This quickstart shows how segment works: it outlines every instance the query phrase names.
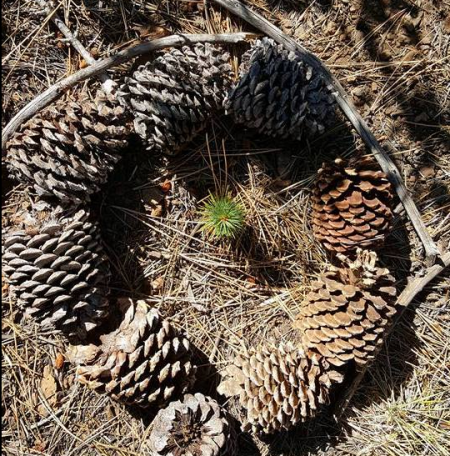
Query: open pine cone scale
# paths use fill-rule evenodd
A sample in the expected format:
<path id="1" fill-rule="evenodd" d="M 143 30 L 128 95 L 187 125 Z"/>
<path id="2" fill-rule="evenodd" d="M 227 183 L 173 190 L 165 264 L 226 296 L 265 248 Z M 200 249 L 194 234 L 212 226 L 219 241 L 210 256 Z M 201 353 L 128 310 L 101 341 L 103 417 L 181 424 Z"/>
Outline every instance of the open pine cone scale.
<path id="1" fill-rule="evenodd" d="M 312 198 L 312 216 L 313 230 L 316 237 L 329 250 L 339 252 L 347 252 L 354 251 L 357 247 L 372 248 L 382 244 L 391 224 L 392 218 L 391 206 L 393 197 L 391 185 L 384 173 L 378 169 L 376 164 L 369 156 L 347 163 L 341 159 L 336 159 L 332 164 L 324 164 L 318 175 Z"/>
<path id="2" fill-rule="evenodd" d="M 295 326 L 300 330 L 304 346 L 324 356 L 330 364 L 340 367 L 345 365 L 350 361 L 354 361 L 360 367 L 373 360 L 377 350 L 384 340 L 383 336 L 397 311 L 395 306 L 396 296 L 395 279 L 386 268 L 376 266 L 377 256 L 374 252 L 358 250 L 356 260 L 352 261 L 340 254 L 341 260 L 349 267 L 333 268 L 320 276 L 320 280 L 312 283 L 312 290 L 302 304 Z"/>

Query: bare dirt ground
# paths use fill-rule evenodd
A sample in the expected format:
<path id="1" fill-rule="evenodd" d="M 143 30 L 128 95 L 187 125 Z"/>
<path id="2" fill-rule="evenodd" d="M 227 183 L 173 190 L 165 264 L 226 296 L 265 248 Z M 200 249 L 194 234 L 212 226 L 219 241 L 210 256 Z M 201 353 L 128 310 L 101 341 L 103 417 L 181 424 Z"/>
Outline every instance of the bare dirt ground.
<path id="1" fill-rule="evenodd" d="M 219 373 L 242 344 L 296 339 L 290 324 L 311 281 L 328 266 L 326 254 L 313 238 L 308 220 L 310 187 L 321 162 L 364 151 L 364 146 L 340 115 L 331 129 L 311 143 L 270 140 L 236 126 L 227 117 L 213 118 L 207 130 L 175 157 L 150 156 L 135 140 L 102 193 L 93 199 L 92 210 L 98 215 L 114 272 L 113 295 L 146 298 L 188 334 L 197 350 L 201 373 L 198 389 L 214 396 Z M 450 1 L 361 0 L 283 1 L 259 0 L 251 3 L 259 12 L 320 56 L 340 79 L 378 139 L 389 150 L 417 204 L 429 230 L 441 249 L 448 249 L 450 235 Z M 405 312 L 338 423 L 332 417 L 334 410 L 295 432 L 261 440 L 246 434 L 239 434 L 239 456 L 273 455 L 450 456 L 450 320 L 449 316 L 450 280 L 448 272 L 430 285 Z M 123 407 L 76 384 L 72 367 L 64 358 L 65 340 L 23 319 L 6 282 L 2 289 L 2 455 L 143 455 L 151 416 Z M 97 59 L 136 42 L 173 33 L 251 31 L 250 27 L 214 6 L 202 2 L 155 0 L 62 0 L 59 13 Z M 2 126 L 24 105 L 51 84 L 86 65 L 32 0 L 4 0 L 2 23 Z M 239 243 L 220 243 L 205 239 L 198 230 L 198 210 L 207 192 L 225 188 L 238 195 L 247 212 L 247 228 Z M 416 235 L 399 205 L 393 230 L 381 254 L 383 262 L 392 268 L 401 290 L 407 277 L 422 270 L 423 251 Z M 2 180 L 3 228 L 19 224 L 35 195 L 25 186 Z M 231 49 L 235 69 L 244 47 Z M 130 69 L 129 65 L 111 72 L 114 79 Z M 240 415 L 233 404 L 227 404 L 238 420 Z"/>

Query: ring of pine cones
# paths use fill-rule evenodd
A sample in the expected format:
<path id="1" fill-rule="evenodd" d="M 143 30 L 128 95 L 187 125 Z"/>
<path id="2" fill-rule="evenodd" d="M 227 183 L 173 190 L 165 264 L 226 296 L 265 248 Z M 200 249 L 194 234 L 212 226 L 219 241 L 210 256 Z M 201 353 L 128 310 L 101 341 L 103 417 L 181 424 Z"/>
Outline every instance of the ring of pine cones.
<path id="1" fill-rule="evenodd" d="M 117 162 L 124 156 L 131 132 L 140 136 L 149 152 L 176 153 L 204 128 L 212 111 L 226 111 L 234 120 L 267 135 L 295 139 L 310 137 L 326 130 L 334 109 L 334 97 L 320 76 L 297 55 L 264 38 L 244 54 L 237 81 L 233 82 L 229 55 L 219 47 L 204 43 L 172 50 L 143 65 L 126 77 L 115 95 L 80 93 L 69 102 L 59 101 L 23 125 L 8 143 L 7 166 L 13 177 L 32 186 L 41 197 L 51 202 L 44 209 L 34 208 L 23 230 L 5 233 L 3 245 L 3 264 L 20 308 L 44 326 L 64 332 L 74 343 L 69 351 L 79 382 L 124 404 L 160 410 L 151 428 L 150 451 L 156 455 L 236 455 L 235 432 L 226 413 L 214 399 L 192 392 L 196 372 L 189 340 L 143 301 L 110 301 L 108 285 L 110 273 L 97 224 L 89 211 L 90 196 L 99 191 Z M 371 158 L 348 161 L 341 159 L 322 165 L 312 192 L 312 226 L 315 237 L 332 255 L 336 264 L 320 275 L 301 305 L 295 324 L 301 339 L 300 345 L 286 343 L 252 347 L 237 354 L 225 371 L 218 392 L 231 398 L 242 412 L 243 429 L 261 434 L 287 430 L 315 416 L 330 400 L 332 389 L 341 383 L 350 365 L 358 369 L 373 359 L 394 316 L 396 296 L 395 280 L 387 269 L 380 266 L 376 252 L 369 250 L 381 246 L 392 222 L 392 190 L 389 181 Z M 113 329 L 110 323 L 112 312 L 121 319 Z"/>

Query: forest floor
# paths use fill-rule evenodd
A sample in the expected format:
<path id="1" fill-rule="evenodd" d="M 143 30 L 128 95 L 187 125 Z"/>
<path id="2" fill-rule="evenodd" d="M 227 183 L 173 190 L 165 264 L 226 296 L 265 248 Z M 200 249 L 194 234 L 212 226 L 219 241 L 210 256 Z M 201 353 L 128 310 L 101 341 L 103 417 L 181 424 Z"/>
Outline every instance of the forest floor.
<path id="1" fill-rule="evenodd" d="M 214 396 L 219 374 L 239 347 L 296 339 L 291 323 L 313 279 L 330 265 L 324 250 L 313 238 L 309 220 L 310 187 L 322 162 L 365 151 L 360 139 L 340 115 L 331 129 L 312 142 L 274 141 L 238 127 L 225 117 L 213 117 L 207 129 L 175 157 L 151 156 L 134 142 L 102 192 L 92 199 L 92 210 L 98 215 L 113 270 L 113 295 L 147 299 L 188 336 L 198 351 L 204 374 L 197 388 Z M 425 0 L 259 0 L 247 3 L 324 60 L 344 86 L 375 135 L 395 160 L 432 236 L 442 251 L 450 246 L 450 1 Z M 450 455 L 450 277 L 447 271 L 425 289 L 403 315 L 339 421 L 332 418 L 334 410 L 297 431 L 261 440 L 246 433 L 239 434 L 239 456 L 275 455 L 292 456 L 386 456 Z M 65 339 L 22 318 L 6 281 L 2 288 L 2 455 L 142 455 L 151 418 L 77 385 L 73 367 L 65 360 Z M 255 31 L 210 2 L 158 0 L 61 0 L 59 11 L 69 27 L 97 59 L 138 42 L 175 33 Z M 2 126 L 27 103 L 53 83 L 86 65 L 32 0 L 6 0 L 2 2 Z M 246 212 L 248 229 L 242 243 L 205 242 L 197 228 L 198 209 L 208 193 L 226 190 L 237 195 Z M 397 207 L 393 229 L 380 256 L 395 275 L 401 290 L 407 278 L 424 270 L 423 247 L 401 207 Z M 8 180 L 2 170 L 3 229 L 18 224 L 36 197 L 29 188 Z M 151 55 L 110 72 L 116 79 Z M 246 46 L 229 48 L 235 70 Z"/>

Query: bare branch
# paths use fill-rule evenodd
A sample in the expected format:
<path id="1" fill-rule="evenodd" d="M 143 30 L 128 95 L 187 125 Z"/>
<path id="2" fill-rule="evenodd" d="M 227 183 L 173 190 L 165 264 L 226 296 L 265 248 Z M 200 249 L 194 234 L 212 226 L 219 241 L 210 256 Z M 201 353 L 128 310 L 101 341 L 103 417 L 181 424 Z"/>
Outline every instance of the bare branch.
<path id="1" fill-rule="evenodd" d="M 429 234 L 417 208 L 404 184 L 396 166 L 388 154 L 381 146 L 358 111 L 348 97 L 343 87 L 321 60 L 260 15 L 249 8 L 238 0 L 212 0 L 217 4 L 228 10 L 258 29 L 282 45 L 287 49 L 301 54 L 305 62 L 322 74 L 330 89 L 334 93 L 337 102 L 343 112 L 361 137 L 368 148 L 374 155 L 383 170 L 387 175 L 399 197 L 417 233 L 423 244 L 427 261 L 431 266 L 440 254 L 439 250 Z"/>
<path id="2" fill-rule="evenodd" d="M 105 72 L 109 68 L 122 64 L 140 55 L 169 47 L 179 47 L 186 44 L 204 43 L 225 44 L 237 44 L 255 37 L 255 34 L 249 33 L 235 33 L 231 34 L 196 34 L 174 35 L 139 44 L 135 46 L 125 49 L 107 58 L 97 61 L 92 65 L 77 72 L 67 77 L 56 83 L 39 95 L 17 113 L 6 126 L 2 133 L 2 150 L 4 155 L 7 142 L 22 124 L 31 118 L 38 112 L 60 97 L 65 91 L 81 82 Z"/>

